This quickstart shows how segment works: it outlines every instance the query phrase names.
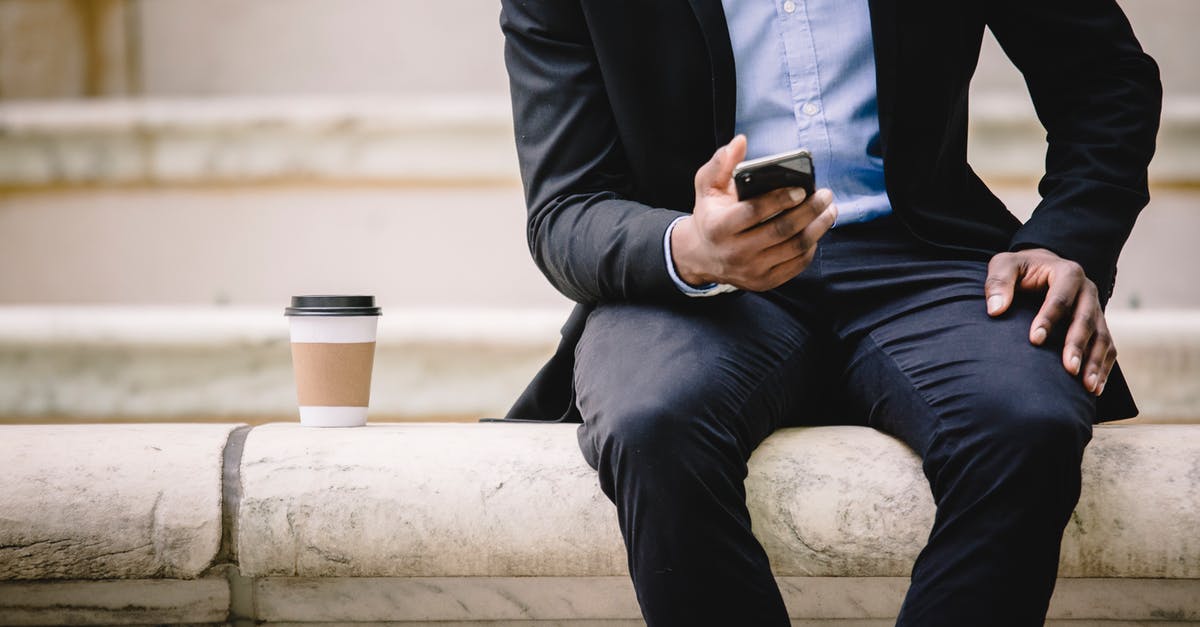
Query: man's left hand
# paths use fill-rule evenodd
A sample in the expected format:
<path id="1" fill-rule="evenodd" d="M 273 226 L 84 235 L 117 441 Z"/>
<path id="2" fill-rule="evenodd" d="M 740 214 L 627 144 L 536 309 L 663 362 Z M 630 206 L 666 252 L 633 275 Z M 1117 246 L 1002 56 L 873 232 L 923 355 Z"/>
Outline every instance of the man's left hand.
<path id="1" fill-rule="evenodd" d="M 988 314 L 994 317 L 1003 314 L 1011 305 L 1015 288 L 1031 291 L 1045 291 L 1045 299 L 1031 326 L 1029 338 L 1031 343 L 1039 346 L 1044 344 L 1052 327 L 1069 318 L 1070 322 L 1065 338 L 1062 360 L 1065 369 L 1076 377 L 1082 373 L 1081 381 L 1086 389 L 1097 396 L 1101 394 L 1117 355 L 1100 303 L 1096 286 L 1084 273 L 1080 265 L 1045 249 L 1030 249 L 1014 252 L 999 253 L 991 259 L 985 286 Z"/>

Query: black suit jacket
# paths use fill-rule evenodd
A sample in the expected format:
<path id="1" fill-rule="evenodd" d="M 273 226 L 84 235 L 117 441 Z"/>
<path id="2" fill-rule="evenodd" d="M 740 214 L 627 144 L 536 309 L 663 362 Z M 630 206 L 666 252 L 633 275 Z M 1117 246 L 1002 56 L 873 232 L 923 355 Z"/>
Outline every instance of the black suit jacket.
<path id="1" fill-rule="evenodd" d="M 1041 247 L 1080 263 L 1107 302 L 1113 288 L 1118 254 L 1148 197 L 1146 169 L 1153 153 L 1162 97 L 1156 64 L 1142 51 L 1115 0 L 870 0 L 886 188 L 895 214 L 918 238 L 986 260 L 999 251 Z M 574 349 L 591 304 L 608 301 L 687 302 L 667 273 L 662 242 L 667 224 L 694 206 L 693 174 L 734 132 L 736 73 L 721 0 L 502 0 L 502 21 L 519 159 L 528 209 L 527 236 L 535 263 L 558 290 L 580 304 L 564 327 L 560 349 L 509 411 L 509 419 L 579 420 L 571 393 Z M 1039 186 L 1043 199 L 1023 226 L 987 188 L 966 163 L 968 86 L 977 62 L 985 27 L 990 28 L 1025 78 L 1048 137 L 1046 173 Z M 1098 408 L 1103 420 L 1137 413 L 1118 369 L 1113 372 Z"/>

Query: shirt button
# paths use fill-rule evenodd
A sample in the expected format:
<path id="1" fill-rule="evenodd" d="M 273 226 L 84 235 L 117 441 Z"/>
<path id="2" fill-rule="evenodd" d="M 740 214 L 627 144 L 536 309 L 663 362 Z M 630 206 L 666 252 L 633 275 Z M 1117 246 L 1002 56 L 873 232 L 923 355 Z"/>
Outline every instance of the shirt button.
<path id="1" fill-rule="evenodd" d="M 784 2 L 783 7 L 784 11 L 789 14 L 794 12 L 796 8 L 795 4 L 792 0 L 788 0 Z"/>
<path id="2" fill-rule="evenodd" d="M 816 115 L 819 111 L 819 107 L 815 104 L 810 102 L 803 105 L 802 112 L 810 116 Z"/>

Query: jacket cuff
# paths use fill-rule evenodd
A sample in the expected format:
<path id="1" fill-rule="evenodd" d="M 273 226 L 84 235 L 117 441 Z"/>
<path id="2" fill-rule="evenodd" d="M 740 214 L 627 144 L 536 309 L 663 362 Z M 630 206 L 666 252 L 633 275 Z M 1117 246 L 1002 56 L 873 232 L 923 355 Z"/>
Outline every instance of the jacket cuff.
<path id="1" fill-rule="evenodd" d="M 1096 285 L 1101 305 L 1106 305 L 1111 296 L 1115 286 L 1117 252 L 1109 252 L 1085 235 L 1077 232 L 1063 231 L 1059 233 L 1047 233 L 1041 230 L 1028 228 L 1028 225 L 1016 233 L 1010 242 L 1009 252 L 1039 248 L 1046 249 L 1065 259 L 1073 261 L 1079 264 L 1088 278 Z"/>

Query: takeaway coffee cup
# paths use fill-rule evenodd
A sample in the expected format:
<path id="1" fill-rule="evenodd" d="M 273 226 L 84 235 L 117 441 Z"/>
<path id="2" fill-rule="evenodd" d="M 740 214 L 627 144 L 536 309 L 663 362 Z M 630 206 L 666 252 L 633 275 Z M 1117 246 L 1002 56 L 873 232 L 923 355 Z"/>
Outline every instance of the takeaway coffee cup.
<path id="1" fill-rule="evenodd" d="M 291 305 L 284 311 L 290 322 L 291 343 L 301 425 L 319 427 L 344 427 L 361 426 L 366 424 L 378 318 L 382 313 L 372 296 L 314 295 L 291 297 Z"/>

